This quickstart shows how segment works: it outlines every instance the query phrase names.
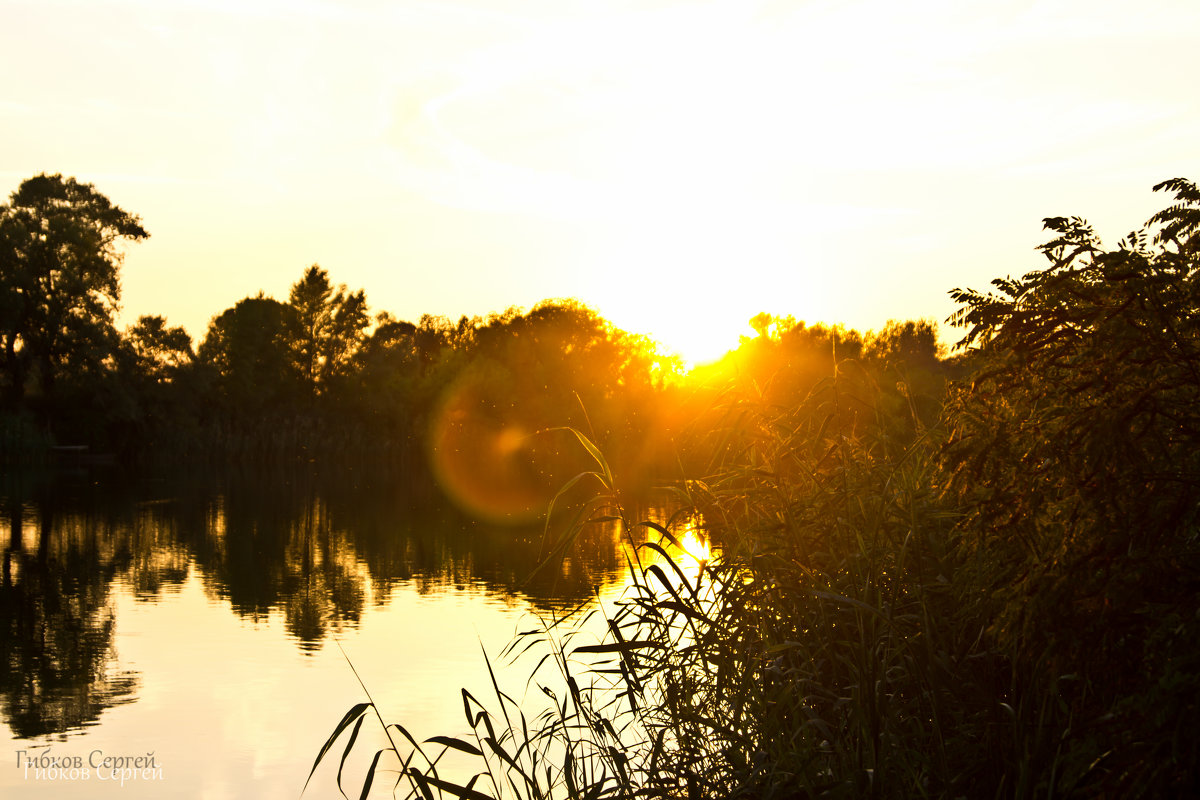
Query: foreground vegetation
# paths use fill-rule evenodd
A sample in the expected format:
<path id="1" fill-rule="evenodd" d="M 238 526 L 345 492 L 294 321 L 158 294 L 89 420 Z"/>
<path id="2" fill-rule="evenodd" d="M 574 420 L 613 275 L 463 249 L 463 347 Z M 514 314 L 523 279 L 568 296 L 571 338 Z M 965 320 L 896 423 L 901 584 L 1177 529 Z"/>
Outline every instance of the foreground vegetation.
<path id="1" fill-rule="evenodd" d="M 631 551 L 631 589 L 607 614 L 602 640 L 584 643 L 589 626 L 573 619 L 548 621 L 512 646 L 542 654 L 523 699 L 495 684 L 496 696 L 486 703 L 464 692 L 464 728 L 425 740 L 396 723 L 368 768 L 361 795 L 380 787 L 413 797 L 1192 797 L 1200 788 L 1200 754 L 1190 728 L 1200 694 L 1200 606 L 1197 487 L 1200 483 L 1200 238 L 1200 193 L 1190 182 L 1169 181 L 1176 202 L 1111 250 L 1105 250 L 1080 218 L 1047 218 L 1049 266 L 1018 279 L 998 279 L 991 294 L 956 289 L 964 352 L 956 363 L 921 363 L 894 347 L 883 366 L 843 331 L 788 325 L 743 346 L 745 363 L 771 364 L 769 376 L 747 368 L 702 414 L 687 443 L 689 463 L 709 466 L 679 488 L 692 516 L 652 528 L 652 539 Z M 637 543 L 605 457 L 580 434 L 594 465 L 580 478 L 598 489 L 562 537 L 617 518 Z M 348 789 L 347 761 L 375 710 L 369 701 L 351 708 L 319 753 L 313 770 L 341 755 L 336 781 Z M 684 526 L 698 522 L 711 534 L 716 555 L 687 570 L 665 556 Z M 450 757 L 474 761 L 465 774 L 440 767 Z M 787 337 L 821 343 L 822 348 L 790 349 Z M 955 369 L 960 377 L 942 390 L 939 381 Z"/>

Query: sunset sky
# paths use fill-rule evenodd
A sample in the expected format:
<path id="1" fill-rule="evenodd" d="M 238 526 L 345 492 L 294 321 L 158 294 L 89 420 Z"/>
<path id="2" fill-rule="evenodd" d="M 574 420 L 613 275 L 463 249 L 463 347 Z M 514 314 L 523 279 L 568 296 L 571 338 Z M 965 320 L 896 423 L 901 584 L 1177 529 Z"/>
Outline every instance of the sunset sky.
<path id="1" fill-rule="evenodd" d="M 1089 218 L 1111 245 L 1166 202 L 1149 188 L 1166 177 L 1200 178 L 1200 2 L 845 2 L 608 0 L 0 0 L 0 197 L 43 170 L 77 176 L 142 218 L 153 238 L 130 249 L 123 272 L 123 323 L 156 312 L 201 338 L 210 317 L 260 289 L 282 300 L 308 264 L 320 263 L 337 283 L 365 289 L 372 309 L 415 321 L 421 314 L 478 315 L 551 297 L 578 297 L 624 328 L 654 336 L 696 361 L 733 346 L 758 311 L 877 329 L 889 318 L 948 316 L 947 290 L 1037 268 L 1042 216 L 1077 214 Z"/>

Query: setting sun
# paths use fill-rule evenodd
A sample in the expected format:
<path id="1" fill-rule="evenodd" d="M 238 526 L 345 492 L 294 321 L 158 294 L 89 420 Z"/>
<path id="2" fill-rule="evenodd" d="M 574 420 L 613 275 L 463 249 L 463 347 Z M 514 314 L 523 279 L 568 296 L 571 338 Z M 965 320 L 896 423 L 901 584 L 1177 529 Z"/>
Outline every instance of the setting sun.
<path id="1" fill-rule="evenodd" d="M 678 356 L 686 369 L 718 360 L 727 352 L 737 348 L 740 336 L 752 335 L 747 325 L 728 325 L 698 308 L 676 304 L 663 304 L 657 308 L 642 308 L 640 304 L 616 308 L 606 313 L 620 328 L 641 333 L 655 342 L 664 354 Z"/>

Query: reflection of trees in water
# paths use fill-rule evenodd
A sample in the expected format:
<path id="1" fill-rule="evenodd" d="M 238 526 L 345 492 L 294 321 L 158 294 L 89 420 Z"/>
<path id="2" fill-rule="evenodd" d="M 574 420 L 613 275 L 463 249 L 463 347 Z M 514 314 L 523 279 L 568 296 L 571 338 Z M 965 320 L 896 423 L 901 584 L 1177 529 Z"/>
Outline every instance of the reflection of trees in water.
<path id="1" fill-rule="evenodd" d="M 422 483 L 382 474 L 319 477 L 306 473 L 141 478 L 132 482 L 104 472 L 92 474 L 47 473 L 0 476 L 0 523 L 7 534 L 0 591 L 0 703 L 16 736 L 61 735 L 95 721 L 107 707 L 134 700 L 139 676 L 118 668 L 113 643 L 117 625 L 113 610 L 114 582 L 140 602 L 154 602 L 185 584 L 193 567 L 209 595 L 227 601 L 238 616 L 259 620 L 281 613 L 286 630 L 303 651 L 316 651 L 330 633 L 357 626 L 368 602 L 387 604 L 393 589 L 407 587 L 425 595 L 456 589 L 526 600 L 541 608 L 559 607 L 593 595 L 623 564 L 612 526 L 587 529 L 562 565 L 529 577 L 542 552 L 542 525 L 508 527 L 471 520 Z"/>
<path id="2" fill-rule="evenodd" d="M 370 578 L 359 568 L 358 558 L 344 531 L 335 531 L 331 526 L 324 503 L 315 494 L 299 508 L 298 519 L 290 526 L 285 561 L 285 590 L 289 596 L 285 609 L 286 628 L 299 642 L 302 649 L 311 650 L 323 639 L 327 625 L 339 631 L 343 625 L 355 626 L 359 622 L 365 601 L 364 583 Z"/>
<path id="3" fill-rule="evenodd" d="M 541 554 L 543 529 L 540 524 L 512 527 L 473 521 L 439 498 L 419 489 L 409 490 L 403 478 L 378 474 L 343 479 L 294 473 L 226 475 L 211 485 L 190 511 L 181 510 L 180 535 L 186 540 L 211 595 L 227 600 L 239 615 L 261 620 L 277 609 L 282 610 L 287 628 L 305 650 L 314 650 L 328 633 L 357 625 L 369 596 L 382 605 L 394 587 L 408 585 L 424 595 L 457 588 L 523 598 L 546 608 L 590 597 L 622 565 L 611 528 L 597 526 L 585 532 L 562 567 L 529 577 Z"/>
<path id="4" fill-rule="evenodd" d="M 219 481 L 198 504 L 194 504 L 180 530 L 189 543 L 208 594 L 227 600 L 238 615 L 255 619 L 266 619 L 275 608 L 283 611 L 286 628 L 304 650 L 315 650 L 328 631 L 356 625 L 362 615 L 369 577 L 362 568 L 348 533 L 331 526 L 325 507 L 309 482 L 240 475 Z"/>
<path id="5" fill-rule="evenodd" d="M 389 586 L 406 585 L 425 595 L 452 589 L 473 589 L 508 598 L 519 597 L 545 609 L 588 598 L 600 584 L 611 580 L 623 564 L 616 542 L 617 533 L 611 526 L 595 525 L 585 529 L 562 568 L 531 574 L 545 553 L 542 522 L 519 525 L 504 525 L 472 519 L 439 497 L 413 496 L 378 485 L 372 488 L 329 486 L 325 498 L 335 528 L 353 532 L 355 546 L 376 581 Z M 570 519 L 570 509 L 563 508 L 558 515 L 563 520 Z"/>
<path id="6" fill-rule="evenodd" d="M 116 622 L 109 601 L 109 588 L 119 566 L 111 548 L 98 546 L 105 534 L 75 517 L 53 515 L 45 501 L 27 509 L 20 497 L 10 496 L 6 502 L 8 541 L 4 549 L 3 581 L 0 587 L 0 702 L 13 733 L 24 738 L 61 734 L 95 721 L 106 708 L 133 700 L 139 679 L 135 672 L 116 670 L 112 641 Z M 36 529 L 36 549 L 27 549 L 29 533 Z"/>
<path id="7" fill-rule="evenodd" d="M 181 586 L 188 578 L 190 555 L 179 539 L 177 515 L 172 503 L 155 500 L 138 502 L 127 536 L 121 541 L 124 545 L 125 576 L 136 598 L 140 600 L 151 601 L 161 596 L 168 588 Z"/>

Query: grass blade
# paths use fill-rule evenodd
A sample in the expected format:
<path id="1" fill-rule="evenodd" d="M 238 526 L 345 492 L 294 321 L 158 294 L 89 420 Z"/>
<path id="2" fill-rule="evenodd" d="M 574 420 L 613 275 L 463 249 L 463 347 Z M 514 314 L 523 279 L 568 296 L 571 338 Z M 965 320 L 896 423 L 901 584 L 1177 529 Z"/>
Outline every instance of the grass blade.
<path id="1" fill-rule="evenodd" d="M 387 749 L 385 748 L 377 751 L 368 770 L 360 796 L 360 800 L 367 800 L 376 772 L 380 758 Z"/>
<path id="2" fill-rule="evenodd" d="M 446 747 L 476 756 L 481 756 L 483 752 L 474 746 L 456 737 L 440 736 L 429 737 L 426 741 L 428 743 L 440 744 Z"/>
<path id="3" fill-rule="evenodd" d="M 301 793 L 303 794 L 321 761 L 332 746 L 334 742 L 342 732 L 372 707 L 372 703 L 358 703 L 350 709 L 338 724 L 330 736 L 322 746 L 315 760 Z"/>

